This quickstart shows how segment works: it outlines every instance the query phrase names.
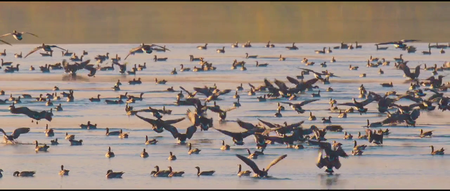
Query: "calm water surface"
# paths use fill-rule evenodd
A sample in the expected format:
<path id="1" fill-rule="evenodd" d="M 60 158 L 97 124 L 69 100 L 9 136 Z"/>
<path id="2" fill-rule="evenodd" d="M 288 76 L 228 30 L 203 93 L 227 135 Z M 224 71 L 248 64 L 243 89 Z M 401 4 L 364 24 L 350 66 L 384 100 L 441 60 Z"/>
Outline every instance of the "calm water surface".
<path id="1" fill-rule="evenodd" d="M 65 75 L 62 70 L 54 70 L 45 74 L 39 71 L 38 66 L 60 62 L 65 58 L 55 50 L 53 57 L 43 57 L 37 52 L 24 59 L 14 58 L 14 53 L 22 52 L 24 56 L 37 45 L 0 45 L 0 50 L 6 49 L 7 55 L 2 57 L 5 62 L 11 61 L 20 65 L 20 71 L 11 74 L 1 72 L 0 77 L 0 88 L 6 92 L 0 99 L 7 99 L 11 93 L 15 97 L 25 93 L 37 97 L 41 94 L 52 93 L 53 86 L 59 86 L 60 92 L 74 89 L 75 102 L 53 101 L 54 105 L 61 103 L 65 111 L 55 112 L 52 122 L 43 120 L 36 124 L 24 115 L 11 114 L 8 110 L 8 104 L 0 106 L 0 127 L 9 133 L 19 127 L 30 127 L 32 131 L 19 137 L 19 145 L 0 144 L 0 168 L 4 170 L 0 183 L 0 188 L 449 188 L 448 171 L 450 167 L 448 156 L 432 156 L 430 146 L 449 148 L 450 135 L 449 124 L 449 112 L 433 111 L 422 111 L 416 127 L 388 127 L 392 133 L 386 137 L 382 146 L 371 145 L 367 140 L 358 140 L 358 144 L 369 144 L 362 156 L 351 156 L 341 160 L 342 166 L 333 177 L 325 175 L 324 170 L 316 167 L 317 147 L 305 145 L 303 150 L 288 149 L 278 144 L 268 146 L 264 155 L 254 160 L 262 169 L 279 155 L 288 154 L 286 158 L 270 169 L 271 179 L 259 179 L 247 177 L 237 177 L 238 164 L 242 164 L 244 170 L 251 169 L 237 158 L 235 154 L 247 155 L 246 149 L 255 150 L 253 135 L 244 139 L 245 145 L 233 146 L 231 138 L 212 129 L 208 131 L 197 131 L 189 141 L 193 146 L 202 150 L 199 155 L 187 155 L 188 148 L 184 145 L 178 145 L 169 132 L 156 133 L 151 129 L 151 125 L 135 116 L 127 116 L 122 105 L 108 105 L 104 102 L 93 103 L 88 100 L 100 93 L 102 99 L 113 99 L 126 92 L 133 95 L 144 92 L 144 100 L 131 104 L 136 109 L 165 106 L 173 111 L 171 115 L 165 115 L 163 119 L 173 119 L 183 117 L 190 106 L 174 106 L 177 92 L 165 92 L 167 88 L 173 86 L 176 91 L 182 86 L 190 91 L 195 87 L 212 86 L 215 82 L 220 89 L 232 89 L 231 93 L 221 96 L 217 103 L 223 108 L 233 107 L 235 88 L 242 82 L 245 90 L 239 92 L 241 107 L 228 113 L 227 122 L 220 124 L 216 113 L 208 111 L 208 116 L 214 118 L 214 127 L 234 131 L 244 131 L 236 124 L 235 119 L 256 123 L 258 118 L 275 123 L 305 121 L 303 128 L 314 124 L 321 128 L 325 127 L 320 118 L 332 116 L 332 124 L 342 125 L 346 131 L 356 136 L 359 131 L 363 134 L 367 118 L 374 123 L 385 118 L 385 114 L 378 114 L 375 101 L 368 105 L 369 113 L 361 115 L 352 112 L 347 118 L 338 118 L 338 114 L 328 111 L 330 98 L 336 99 L 339 103 L 350 102 L 354 96 L 360 102 L 358 87 L 363 83 L 367 90 L 381 94 L 393 90 L 402 93 L 409 89 L 409 84 L 403 76 L 403 72 L 394 68 L 394 58 L 401 54 L 411 68 L 421 64 L 440 66 L 450 60 L 448 54 L 440 54 L 437 49 L 432 49 L 432 55 L 424 55 L 420 52 L 427 49 L 427 43 L 413 43 L 418 49 L 416 53 L 410 54 L 390 46 L 387 51 L 377 51 L 373 44 L 362 44 L 362 49 L 336 50 L 328 54 L 315 54 L 314 50 L 338 44 L 297 44 L 300 50 L 288 50 L 283 47 L 291 44 L 275 44 L 277 48 L 264 48 L 264 44 L 253 44 L 252 48 L 232 48 L 230 44 L 209 44 L 207 50 L 199 50 L 195 47 L 203 44 L 165 44 L 171 51 L 132 55 L 126 61 L 130 65 L 147 63 L 148 68 L 133 75 L 122 75 L 117 71 L 98 71 L 95 78 L 87 78 L 87 70 L 79 71 L 77 81 L 63 80 Z M 317 83 L 321 91 L 321 100 L 303 107 L 317 116 L 318 121 L 308 121 L 309 111 L 299 115 L 286 105 L 281 118 L 274 117 L 278 101 L 288 101 L 281 99 L 259 102 L 256 98 L 265 92 L 258 92 L 253 96 L 248 96 L 249 83 L 259 87 L 265 78 L 282 80 L 292 87 L 285 77 L 300 75 L 300 67 L 310 68 L 316 71 L 329 70 L 340 77 L 330 79 L 330 84 Z M 117 54 L 123 59 L 131 48 L 138 44 L 58 44 L 79 56 L 84 49 L 90 53 L 82 59 L 95 63 L 94 56 L 110 52 L 110 58 Z M 176 75 L 169 74 L 173 68 L 201 66 L 196 62 L 189 62 L 189 54 L 203 58 L 217 67 L 217 71 L 199 72 L 180 72 Z M 150 177 L 150 172 L 156 164 L 165 170 L 170 164 L 176 172 L 182 170 L 186 172 L 183 177 L 169 178 Z M 391 66 L 379 66 L 386 72 L 382 75 L 378 74 L 378 68 L 366 68 L 366 62 L 370 55 L 391 61 Z M 343 140 L 344 133 L 330 132 L 325 136 L 331 141 L 336 140 L 342 143 L 345 151 L 350 155 L 353 144 L 352 140 Z M 34 141 L 50 144 L 50 139 L 58 138 L 60 144 L 49 148 L 49 152 L 34 152 Z M 31 99 L 23 99 L 21 105 L 36 110 L 47 110 L 51 107 Z M 105 136 L 106 126 L 114 131 L 120 129 L 131 134 L 128 139 L 121 139 L 116 136 Z M 122 179 L 107 180 L 104 175 L 108 169 L 125 172 Z M 66 131 L 84 142 L 82 146 L 72 146 L 64 139 Z M 18 178 L 11 175 L 16 171 L 33 170 L 37 172 L 33 178 Z M 229 69 L 234 59 L 246 61 L 247 71 Z M 195 166 L 200 166 L 202 170 L 216 170 L 212 177 L 197 177 Z M 98 130 L 82 130 L 79 125 L 88 121 L 98 124 Z M 183 133 L 190 124 L 188 119 L 174 125 Z M 55 130 L 55 137 L 46 137 L 44 132 L 46 123 Z M 420 130 L 434 130 L 432 138 L 419 138 Z M 70 171 L 69 176 L 63 177 L 58 176 L 61 163 Z M 156 145 L 145 145 L 145 135 L 160 140 Z M 111 88 L 119 78 L 122 82 L 121 91 L 114 92 Z M 127 81 L 140 77 L 143 81 L 142 85 L 128 85 Z M 308 99 L 317 91 L 303 93 L 296 102 Z M 315 62 L 315 66 L 306 66 L 300 61 L 305 57 Z M 109 159 L 104 156 L 110 145 L 116 157 Z M 222 140 L 231 145 L 231 151 L 220 150 Z M 169 58 L 166 62 L 153 62 L 153 55 Z M 431 71 L 421 70 L 420 79 L 432 76 Z M 393 81 L 394 88 L 383 88 L 378 84 Z M 145 148 L 150 155 L 147 159 L 140 158 L 140 152 Z M 176 161 L 167 161 L 170 150 L 178 157 Z M 165 85 L 155 84 L 154 78 L 169 80 Z M 270 64 L 265 68 L 255 67 L 255 61 Z M 245 59 L 246 52 L 252 55 L 258 55 L 258 59 Z M 348 69 L 349 64 L 361 67 L 356 72 Z M 215 51 L 225 45 L 225 54 L 220 54 Z M 411 101 L 404 100 L 397 102 L 402 105 L 411 104 Z M 328 68 L 322 68 L 319 64 L 327 60 Z M 32 65 L 38 69 L 32 72 L 27 69 Z M 332 87 L 335 92 L 325 92 L 327 87 Z M 329 63 L 333 55 L 338 62 Z M 277 60 L 281 53 L 286 61 Z M 151 113 L 142 113 L 146 117 L 151 117 Z M 358 77 L 366 72 L 367 78 Z M 310 73 L 305 79 L 314 78 Z M 102 66 L 111 64 L 110 60 Z M 199 98 L 205 97 L 198 93 Z"/>

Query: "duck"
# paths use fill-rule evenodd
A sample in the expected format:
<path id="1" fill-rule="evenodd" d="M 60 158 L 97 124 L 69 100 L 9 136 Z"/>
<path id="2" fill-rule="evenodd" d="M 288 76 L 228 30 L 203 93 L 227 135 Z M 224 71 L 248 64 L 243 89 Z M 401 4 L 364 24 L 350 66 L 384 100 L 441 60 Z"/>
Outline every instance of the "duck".
<path id="1" fill-rule="evenodd" d="M 181 65 L 181 67 L 180 71 L 182 72 L 191 70 L 191 68 L 185 68 L 183 64 L 179 64 Z"/>
<path id="2" fill-rule="evenodd" d="M 420 129 L 420 137 L 422 138 L 427 136 L 430 137 L 432 136 L 432 131 L 428 131 L 424 132 L 423 129 Z"/>
<path id="3" fill-rule="evenodd" d="M 430 148 L 431 146 L 431 154 L 434 155 L 444 155 L 444 148 L 442 148 L 439 150 L 434 150 L 434 146 L 431 145 Z"/>
<path id="4" fill-rule="evenodd" d="M 37 139 L 35 142 L 35 150 L 36 152 L 40 151 L 47 152 L 49 147 L 51 147 L 46 144 L 42 145 L 44 146 L 39 146 L 38 143 Z"/>
<path id="5" fill-rule="evenodd" d="M 146 152 L 146 149 L 144 148 L 140 155 L 142 158 L 146 158 L 150 155 Z"/>
<path id="6" fill-rule="evenodd" d="M 182 171 L 173 171 L 172 167 L 170 166 L 168 166 L 169 170 L 170 173 L 169 173 L 168 177 L 173 177 L 175 176 L 180 177 L 186 172 Z"/>
<path id="7" fill-rule="evenodd" d="M 105 155 L 106 158 L 111 158 L 115 157 L 115 156 L 114 152 L 111 151 L 111 147 L 108 147 L 108 151 Z"/>
<path id="8" fill-rule="evenodd" d="M 358 70 L 358 68 L 360 67 L 356 66 L 349 65 L 349 69 L 352 70 Z"/>
<path id="9" fill-rule="evenodd" d="M 247 60 L 249 58 L 256 58 L 259 56 L 257 55 L 250 55 L 247 53 L 246 52 L 246 56 Z"/>
<path id="10" fill-rule="evenodd" d="M 226 142 L 223 140 L 222 139 L 222 143 L 221 150 L 230 150 L 230 145 L 224 143 Z"/>
<path id="11" fill-rule="evenodd" d="M 219 53 L 225 53 L 225 48 L 224 45 L 222 49 L 217 49 L 216 51 Z"/>
<path id="12" fill-rule="evenodd" d="M 239 177 L 244 176 L 249 176 L 251 173 L 251 171 L 249 170 L 242 171 L 242 167 L 241 164 L 238 164 L 238 173 L 237 174 Z"/>
<path id="13" fill-rule="evenodd" d="M 155 80 L 156 84 L 166 84 L 167 80 L 164 79 L 159 81 L 158 80 L 156 77 Z"/>
<path id="14" fill-rule="evenodd" d="M 82 141 L 83 142 L 80 138 L 80 140 L 71 139 L 73 140 L 69 140 L 71 145 L 71 146 L 76 145 L 82 145 Z"/>
<path id="15" fill-rule="evenodd" d="M 50 141 L 51 143 L 51 145 L 58 145 L 59 143 L 58 142 L 58 138 L 54 138 L 56 139 Z"/>
<path id="16" fill-rule="evenodd" d="M 324 116 L 322 119 L 323 123 L 331 123 L 331 118 L 333 117 L 329 116 L 327 120 Z"/>
<path id="17" fill-rule="evenodd" d="M 53 137 L 54 135 L 54 130 L 53 129 L 49 129 L 48 126 L 48 124 L 46 124 L 46 126 L 45 133 L 47 137 Z"/>
<path id="18" fill-rule="evenodd" d="M 170 156 L 169 154 L 168 160 L 171 161 L 175 160 L 178 158 L 171 152 L 169 152 Z"/>
<path id="19" fill-rule="evenodd" d="M 36 172 L 34 171 L 24 171 L 18 172 L 20 171 L 15 171 L 13 174 L 13 176 L 20 177 L 33 177 Z"/>
<path id="20" fill-rule="evenodd" d="M 214 170 L 206 171 L 201 171 L 199 166 L 194 167 L 197 169 L 197 176 L 203 176 L 207 175 L 205 176 L 210 176 L 214 174 L 215 172 Z"/>
<path id="21" fill-rule="evenodd" d="M 189 147 L 188 153 L 189 155 L 194 154 L 199 154 L 199 153 L 201 150 L 197 148 L 192 149 L 192 144 L 190 143 L 188 143 L 188 147 Z"/>
<path id="22" fill-rule="evenodd" d="M 69 141 L 74 139 L 75 137 L 75 135 L 69 135 L 66 131 L 66 133 L 65 136 L 66 134 L 65 139 L 69 140 Z"/>
<path id="23" fill-rule="evenodd" d="M 145 143 L 147 145 L 152 144 L 156 144 L 158 141 L 155 139 L 150 139 L 152 140 L 148 139 L 148 137 L 146 134 L 145 139 L 146 140 Z"/>
<path id="24" fill-rule="evenodd" d="M 206 44 L 203 46 L 197 46 L 198 49 L 202 50 L 206 50 L 207 48 L 208 43 L 204 43 Z"/>
<path id="25" fill-rule="evenodd" d="M 316 116 L 313 115 L 311 111 L 309 114 L 309 120 L 312 121 L 316 120 Z"/>
<path id="26" fill-rule="evenodd" d="M 122 178 L 122 175 L 125 173 L 121 171 L 122 172 L 113 172 L 113 170 L 109 169 L 111 170 L 108 170 L 106 174 L 106 178 L 110 179 L 111 178 Z"/>
<path id="27" fill-rule="evenodd" d="M 71 170 L 65 169 L 64 170 L 64 165 L 61 165 L 61 170 L 59 171 L 59 175 L 64 176 L 68 176 L 69 175 L 69 171 Z"/>

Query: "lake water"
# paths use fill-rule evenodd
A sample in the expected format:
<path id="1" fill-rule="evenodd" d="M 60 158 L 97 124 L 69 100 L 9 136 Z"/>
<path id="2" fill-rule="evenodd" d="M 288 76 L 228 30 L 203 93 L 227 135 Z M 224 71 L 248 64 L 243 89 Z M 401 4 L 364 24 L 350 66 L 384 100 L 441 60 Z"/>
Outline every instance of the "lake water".
<path id="1" fill-rule="evenodd" d="M 242 106 L 228 113 L 227 122 L 220 124 L 216 113 L 208 111 L 208 116 L 214 118 L 214 127 L 234 131 L 244 131 L 235 123 L 236 119 L 257 124 L 257 118 L 276 123 L 305 121 L 302 127 L 307 128 L 314 124 L 321 128 L 325 127 L 320 118 L 332 116 L 332 124 L 342 125 L 344 130 L 356 136 L 359 131 L 363 134 L 367 119 L 374 123 L 385 118 L 387 114 L 378 114 L 376 102 L 369 104 L 367 114 L 350 113 L 347 118 L 338 118 L 338 113 L 329 112 L 329 98 L 336 99 L 338 103 L 351 102 L 353 97 L 360 101 L 358 87 L 363 83 L 367 90 L 381 94 L 393 90 L 403 94 L 410 87 L 402 71 L 394 69 L 394 58 L 402 54 L 410 68 L 423 64 L 440 66 L 450 59 L 448 53 L 440 54 L 437 49 L 432 49 L 432 55 L 422 55 L 422 51 L 427 50 L 428 43 L 410 43 L 417 47 L 417 53 L 409 54 L 390 45 L 386 51 L 377 51 L 373 44 L 363 44 L 361 49 L 332 49 L 333 53 L 317 54 L 313 51 L 339 44 L 297 44 L 299 50 L 288 50 L 284 47 L 292 44 L 275 44 L 276 48 L 265 48 L 263 44 L 252 44 L 252 48 L 233 48 L 229 44 L 209 44 L 207 50 L 200 50 L 195 47 L 204 44 L 165 44 L 171 51 L 131 55 L 126 61 L 130 65 L 147 63 L 147 68 L 132 75 L 122 75 L 117 71 L 98 71 L 95 78 L 87 77 L 88 70 L 78 71 L 79 80 L 73 81 L 63 80 L 66 74 L 61 70 L 53 70 L 49 73 L 42 73 L 37 66 L 48 64 L 54 64 L 70 57 L 63 57 L 56 48 L 53 57 L 43 57 L 37 52 L 24 59 L 14 58 L 14 53 L 22 52 L 24 56 L 38 44 L 31 44 L 8 46 L 1 43 L 0 50 L 6 49 L 7 55 L 2 57 L 5 62 L 12 61 L 13 65 L 20 64 L 20 72 L 0 74 L 0 88 L 6 92 L 0 99 L 7 99 L 11 93 L 15 97 L 25 93 L 37 97 L 41 94 L 52 93 L 53 86 L 59 86 L 61 92 L 74 89 L 75 102 L 68 102 L 63 98 L 51 107 L 31 99 L 24 99 L 16 106 L 25 106 L 35 110 L 47 110 L 61 103 L 64 111 L 54 111 L 53 121 L 40 120 L 39 124 L 31 123 L 31 119 L 24 115 L 9 113 L 8 104 L 0 105 L 0 127 L 8 133 L 19 127 L 30 127 L 32 131 L 17 138 L 22 144 L 14 145 L 0 144 L 0 168 L 4 171 L 0 183 L 0 188 L 209 188 L 322 188 L 448 188 L 450 184 L 447 180 L 450 163 L 448 155 L 432 156 L 430 146 L 450 148 L 449 111 L 422 111 L 415 127 L 382 127 L 391 129 L 391 134 L 385 138 L 382 146 L 373 145 L 366 140 L 358 140 L 358 144 L 369 144 L 362 156 L 351 156 L 341 160 L 342 166 L 333 176 L 325 175 L 324 169 L 317 169 L 316 163 L 318 147 L 305 145 L 305 149 L 297 150 L 278 144 L 270 145 L 255 162 L 262 168 L 282 154 L 287 154 L 286 158 L 270 169 L 271 180 L 237 176 L 238 164 L 242 164 L 245 171 L 251 169 L 234 155 L 237 154 L 247 155 L 246 149 L 256 150 L 253 135 L 244 139 L 245 144 L 241 146 L 232 145 L 231 138 L 213 129 L 206 131 L 197 131 L 189 142 L 201 150 L 200 155 L 188 155 L 188 146 L 178 145 L 169 132 L 156 133 L 151 129 L 151 125 L 135 116 L 127 116 L 123 105 L 107 105 L 102 99 L 113 99 L 126 92 L 135 96 L 144 91 L 143 100 L 132 104 L 135 110 L 151 106 L 159 109 L 163 106 L 174 111 L 169 115 L 165 115 L 163 119 L 182 118 L 191 106 L 178 106 L 174 105 L 180 85 L 192 92 L 194 87 L 213 86 L 214 82 L 221 89 L 232 89 L 231 93 L 221 96 L 217 103 L 222 108 L 232 107 L 234 93 L 237 86 L 243 83 L 244 90 L 239 92 Z M 318 121 L 308 121 L 309 112 L 298 114 L 286 105 L 281 118 L 274 117 L 278 102 L 288 100 L 282 99 L 259 102 L 256 97 L 265 94 L 259 91 L 253 96 L 248 96 L 249 82 L 258 87 L 266 77 L 271 83 L 275 79 L 284 81 L 290 87 L 295 86 L 287 81 L 286 76 L 294 77 L 301 72 L 298 66 L 318 71 L 328 70 L 340 77 L 330 79 L 330 84 L 317 83 L 321 91 L 320 101 L 302 107 L 317 116 Z M 139 44 L 57 44 L 80 56 L 83 50 L 90 52 L 82 60 L 91 59 L 91 63 L 95 63 L 94 56 L 110 52 L 110 58 L 118 54 L 123 59 L 131 48 Z M 150 172 L 156 164 L 164 170 L 170 165 L 176 171 L 185 170 L 183 177 L 169 178 L 150 177 Z M 189 55 L 204 57 L 206 61 L 213 63 L 217 70 L 204 72 L 191 72 L 194 66 L 201 66 L 196 62 L 189 62 Z M 343 143 L 344 150 L 350 155 L 353 144 L 352 140 L 344 140 L 343 132 L 328 132 L 326 137 L 330 142 L 334 140 Z M 370 55 L 390 61 L 390 66 L 381 66 L 377 68 L 366 68 L 366 62 Z M 50 146 L 48 152 L 34 152 L 34 140 L 50 145 L 50 139 L 58 138 L 60 145 Z M 105 136 L 105 127 L 113 131 L 121 129 L 130 133 L 128 139 L 121 139 L 116 136 Z M 82 146 L 72 146 L 64 139 L 66 131 L 84 142 Z M 13 171 L 36 170 L 34 178 L 12 177 Z M 234 59 L 246 61 L 247 71 L 229 69 Z M 122 179 L 106 179 L 105 174 L 108 169 L 125 172 Z M 215 175 L 208 177 L 197 177 L 195 166 L 200 166 L 201 170 L 216 170 Z M 183 133 L 191 123 L 186 119 L 174 125 Z M 78 126 L 89 121 L 98 125 L 96 130 L 82 129 Z M 55 130 L 55 137 L 46 137 L 44 132 L 46 123 Z M 426 131 L 433 130 L 433 138 L 419 138 L 420 129 Z M 160 140 L 156 145 L 145 145 L 145 135 Z M 311 99 L 316 90 L 301 95 L 296 102 Z M 60 164 L 70 171 L 69 176 L 59 177 Z M 128 85 L 128 81 L 140 77 L 144 82 L 140 85 Z M 231 145 L 231 151 L 220 151 L 222 140 Z M 118 78 L 122 81 L 121 91 L 111 90 Z M 116 156 L 109 159 L 104 156 L 110 145 Z M 300 61 L 305 57 L 317 64 L 307 67 Z M 153 62 L 153 55 L 169 58 L 164 62 Z M 430 71 L 421 70 L 420 79 L 424 79 L 432 75 Z M 178 157 L 176 161 L 167 161 L 170 150 Z M 101 102 L 90 102 L 89 98 L 96 96 L 101 93 Z M 168 80 L 165 85 L 155 84 L 154 78 Z M 150 156 L 144 159 L 139 156 L 144 147 Z M 391 88 L 381 87 L 380 83 L 391 82 L 395 85 Z M 179 72 L 180 64 L 192 69 L 188 72 Z M 254 62 L 269 63 L 268 67 L 256 67 Z M 244 54 L 259 55 L 257 59 L 246 59 Z M 348 69 L 349 64 L 360 67 L 356 72 Z M 215 50 L 224 46 L 226 52 L 222 55 Z M 396 103 L 403 105 L 411 104 L 411 101 L 403 100 Z M 175 66 L 178 71 L 177 75 L 169 74 Z M 328 68 L 323 68 L 318 64 L 327 61 Z M 172 85 L 177 92 L 165 92 Z M 278 61 L 279 54 L 286 57 L 285 61 Z M 325 92 L 327 87 L 332 87 L 335 92 Z M 380 67 L 385 71 L 383 75 L 377 74 Z M 108 66 L 112 62 L 108 60 L 100 66 Z M 145 117 L 151 117 L 151 113 L 141 113 Z M 315 76 L 309 74 L 304 79 L 311 79 Z M 337 62 L 329 63 L 333 55 Z M 33 64 L 35 71 L 27 70 Z M 358 77 L 366 72 L 367 78 Z M 448 71 L 438 72 L 445 76 Z M 199 93 L 198 98 L 207 98 Z M 428 97 L 433 93 L 426 91 Z"/>

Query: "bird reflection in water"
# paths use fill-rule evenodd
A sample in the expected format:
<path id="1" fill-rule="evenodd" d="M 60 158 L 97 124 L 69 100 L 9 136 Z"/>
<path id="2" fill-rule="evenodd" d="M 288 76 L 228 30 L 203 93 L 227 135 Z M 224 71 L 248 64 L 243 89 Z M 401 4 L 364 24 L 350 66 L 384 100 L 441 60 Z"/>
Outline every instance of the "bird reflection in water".
<path id="1" fill-rule="evenodd" d="M 319 174 L 321 186 L 322 185 L 329 187 L 330 186 L 342 184 L 342 181 L 338 182 L 339 180 L 339 178 L 340 174 L 331 174 L 333 175 L 325 174 Z"/>

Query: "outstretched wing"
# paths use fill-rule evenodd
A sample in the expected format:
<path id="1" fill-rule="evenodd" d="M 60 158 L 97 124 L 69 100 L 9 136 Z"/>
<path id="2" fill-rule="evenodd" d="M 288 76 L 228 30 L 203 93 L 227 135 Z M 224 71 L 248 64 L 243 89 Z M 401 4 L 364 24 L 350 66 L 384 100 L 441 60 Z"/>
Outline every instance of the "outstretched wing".
<path id="1" fill-rule="evenodd" d="M 346 103 L 341 103 L 336 105 L 343 105 L 356 107 L 357 105 L 355 103 L 351 103 L 350 102 Z"/>
<path id="2" fill-rule="evenodd" d="M 154 127 L 156 124 L 156 120 L 148 118 L 147 118 L 140 116 L 136 113 L 136 116 L 140 118 L 138 119 L 141 119 L 147 122 L 148 123 L 152 124 Z"/>
<path id="3" fill-rule="evenodd" d="M 288 76 L 285 78 L 287 78 L 289 82 L 296 85 L 300 84 L 300 82 L 298 80 Z"/>
<path id="4" fill-rule="evenodd" d="M 20 32 L 23 34 L 28 34 L 32 35 L 36 37 L 39 37 L 37 35 L 29 32 Z"/>
<path id="5" fill-rule="evenodd" d="M 129 55 L 133 54 L 138 51 L 142 49 L 142 46 L 141 46 L 134 48 L 130 50 L 130 51 L 124 59 L 125 61 Z"/>
<path id="6" fill-rule="evenodd" d="M 271 128 L 273 128 L 277 127 L 277 126 L 269 122 L 264 121 L 260 119 L 258 119 L 258 120 L 267 126 Z"/>
<path id="7" fill-rule="evenodd" d="M 38 50 L 44 47 L 40 46 L 38 47 L 37 47 L 31 51 L 26 55 L 25 55 L 24 59 L 25 58 Z"/>
<path id="8" fill-rule="evenodd" d="M 402 63 L 400 66 L 400 67 L 403 71 L 405 75 L 406 76 L 411 78 L 411 74 L 410 69 L 407 65 Z"/>
<path id="9" fill-rule="evenodd" d="M 54 48 L 58 48 L 65 51 L 67 50 L 56 45 L 49 45 L 49 47 Z"/>
<path id="10" fill-rule="evenodd" d="M 191 124 L 198 125 L 199 121 L 196 119 L 198 119 L 198 115 L 197 114 L 193 112 L 188 109 L 187 111 L 187 115 L 188 119 L 193 123 Z"/>
<path id="11" fill-rule="evenodd" d="M 415 72 L 415 76 L 418 78 L 420 74 L 420 68 L 421 64 L 420 63 L 417 67 L 416 65 Z"/>
<path id="12" fill-rule="evenodd" d="M 163 128 L 168 131 L 171 132 L 171 133 L 174 138 L 178 138 L 177 137 L 179 133 L 176 127 L 173 126 L 169 124 L 164 123 Z"/>
<path id="13" fill-rule="evenodd" d="M 164 123 L 169 124 L 174 124 L 179 122 L 185 119 L 185 117 L 182 118 L 169 120 L 165 120 Z"/>
<path id="14" fill-rule="evenodd" d="M 12 46 L 10 43 L 6 42 L 7 41 L 0 40 L 0 41 L 4 43 Z"/>
<path id="15" fill-rule="evenodd" d="M 240 137 L 238 136 L 242 133 L 238 133 L 230 132 L 225 130 L 221 130 L 216 128 L 213 128 L 220 132 L 231 137 L 235 138 L 236 139 Z"/>
<path id="16" fill-rule="evenodd" d="M 253 171 L 254 173 L 259 174 L 261 173 L 261 171 L 258 167 L 255 162 L 250 159 L 247 158 L 241 155 L 237 154 L 236 155 L 236 156 L 249 166 Z"/>
<path id="17" fill-rule="evenodd" d="M 193 135 L 197 130 L 197 127 L 195 125 L 191 125 L 193 126 L 188 127 L 186 131 L 186 137 L 189 139 L 191 139 Z"/>
<path id="18" fill-rule="evenodd" d="M 414 109 L 411 113 L 410 115 L 411 119 L 416 120 L 420 115 L 420 110 L 418 109 Z"/>
<path id="19" fill-rule="evenodd" d="M 320 100 L 318 99 L 312 99 L 310 100 L 306 100 L 300 103 L 299 106 L 303 106 L 309 103 Z"/>
<path id="20" fill-rule="evenodd" d="M 241 121 L 242 120 L 237 119 L 237 122 L 239 126 L 247 130 L 250 130 L 255 128 L 257 127 L 253 125 L 253 124 Z"/>
<path id="21" fill-rule="evenodd" d="M 271 162 L 266 168 L 266 171 L 269 171 L 269 169 L 283 159 L 287 157 L 287 154 L 283 154 L 285 155 L 280 156 L 276 159 Z"/>
<path id="22" fill-rule="evenodd" d="M 15 140 L 16 139 L 21 135 L 19 134 L 24 134 L 29 132 L 30 130 L 30 128 L 26 128 L 25 127 L 21 128 L 18 128 L 14 130 L 12 134 Z"/>
<path id="23" fill-rule="evenodd" d="M 11 35 L 13 35 L 13 33 L 6 33 L 8 34 L 1 35 L 0 38 L 5 37 Z"/>

